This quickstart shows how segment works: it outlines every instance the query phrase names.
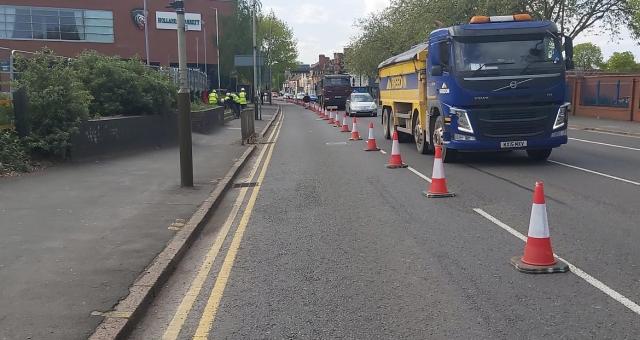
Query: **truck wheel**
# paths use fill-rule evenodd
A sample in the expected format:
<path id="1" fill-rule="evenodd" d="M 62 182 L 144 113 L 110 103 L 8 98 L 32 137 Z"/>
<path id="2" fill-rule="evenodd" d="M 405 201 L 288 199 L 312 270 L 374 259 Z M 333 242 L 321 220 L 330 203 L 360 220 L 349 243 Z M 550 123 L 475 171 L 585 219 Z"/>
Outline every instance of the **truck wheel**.
<path id="1" fill-rule="evenodd" d="M 552 149 L 542 149 L 540 150 L 526 150 L 528 156 L 531 160 L 538 161 L 545 161 L 550 155 L 552 151 Z"/>
<path id="2" fill-rule="evenodd" d="M 444 120 L 443 116 L 438 116 L 435 125 L 432 138 L 434 145 L 438 145 L 442 146 L 442 158 L 444 163 L 449 163 L 454 162 L 457 157 L 457 150 L 447 148 L 444 144 Z"/>
<path id="3" fill-rule="evenodd" d="M 383 123 L 382 125 L 383 129 L 383 134 L 384 138 L 388 140 L 391 139 L 391 135 L 392 129 L 390 121 L 391 121 L 390 116 L 390 112 L 385 108 L 383 111 L 382 115 Z"/>
<path id="4" fill-rule="evenodd" d="M 422 129 L 417 120 L 417 115 L 414 119 L 414 124 L 413 122 L 414 128 L 414 138 L 416 145 L 417 151 L 421 154 L 427 154 L 429 150 L 429 142 L 428 144 L 426 133 L 424 129 Z"/>

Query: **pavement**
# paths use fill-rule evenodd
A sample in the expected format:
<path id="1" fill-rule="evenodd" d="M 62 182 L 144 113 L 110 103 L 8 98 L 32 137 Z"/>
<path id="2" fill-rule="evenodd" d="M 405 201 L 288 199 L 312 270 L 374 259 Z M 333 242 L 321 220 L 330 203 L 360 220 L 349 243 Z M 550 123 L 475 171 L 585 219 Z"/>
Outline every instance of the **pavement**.
<path id="1" fill-rule="evenodd" d="M 194 176 L 195 188 L 185 189 L 179 187 L 179 157 L 177 147 L 126 152 L 97 158 L 90 161 L 61 164 L 39 172 L 12 178 L 0 178 L 0 339 L 82 339 L 90 336 L 103 317 L 98 312 L 107 312 L 123 297 L 127 295 L 132 282 L 165 246 L 176 232 L 167 228 L 178 219 L 188 219 L 247 148 L 240 143 L 240 120 L 234 120 L 206 135 L 193 134 Z M 257 132 L 266 125 L 277 108 L 273 106 L 265 109 L 262 121 L 256 121 Z"/>
<path id="2" fill-rule="evenodd" d="M 386 169 L 391 143 L 381 137 L 380 118 L 361 118 L 357 126 L 364 137 L 369 120 L 375 122 L 378 145 L 386 152 L 363 152 L 364 141 L 350 142 L 346 133 L 341 133 L 299 106 L 284 104 L 282 124 L 277 123 L 270 143 L 260 145 L 253 162 L 245 167 L 235 188 L 226 195 L 217 214 L 213 217 L 131 334 L 129 339 L 246 338 L 355 338 L 359 339 L 406 338 L 416 339 L 435 338 L 483 339 L 496 338 L 636 338 L 640 332 L 640 279 L 638 240 L 640 236 L 638 198 L 640 187 L 640 139 L 633 136 L 605 134 L 593 131 L 569 130 L 570 144 L 554 150 L 548 162 L 530 162 L 523 152 L 465 155 L 459 163 L 445 164 L 449 188 L 458 196 L 446 199 L 426 199 L 421 192 L 427 188 L 434 156 L 418 154 L 413 144 L 400 144 L 401 155 L 411 169 Z M 542 179 L 545 183 L 552 241 L 555 253 L 571 264 L 571 273 L 534 275 L 517 272 L 509 262 L 511 257 L 522 254 L 530 216 L 533 184 Z"/>
<path id="3" fill-rule="evenodd" d="M 571 116 L 569 119 L 570 127 L 575 129 L 584 130 L 588 130 L 612 133 L 624 134 L 640 136 L 640 122 L 632 121 L 624 121 L 605 119 L 601 119 L 593 117 Z"/>

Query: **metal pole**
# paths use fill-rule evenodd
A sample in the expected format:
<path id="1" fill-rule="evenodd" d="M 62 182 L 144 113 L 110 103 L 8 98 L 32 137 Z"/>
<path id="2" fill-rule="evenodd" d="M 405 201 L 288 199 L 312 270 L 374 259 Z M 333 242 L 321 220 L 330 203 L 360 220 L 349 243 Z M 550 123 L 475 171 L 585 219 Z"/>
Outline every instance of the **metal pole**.
<path id="1" fill-rule="evenodd" d="M 254 103 L 255 119 L 259 119 L 259 106 L 258 108 L 259 103 L 257 95 L 258 95 L 258 79 L 257 56 L 257 40 L 256 17 L 256 0 L 253 0 L 253 13 L 252 17 L 253 39 L 253 60 L 254 68 L 253 66 L 254 96 Z"/>
<path id="2" fill-rule="evenodd" d="M 222 89 L 221 88 L 221 84 L 220 63 L 220 56 L 219 35 L 218 14 L 218 10 L 219 9 L 215 8 L 216 24 L 216 41 L 217 61 L 217 70 L 218 86 L 218 90 Z"/>
<path id="3" fill-rule="evenodd" d="M 145 49 L 147 65 L 150 65 L 150 56 L 149 45 L 148 26 L 148 22 L 149 24 L 148 17 L 148 13 L 147 0 L 144 0 L 144 9 L 145 23 L 144 27 L 145 41 Z"/>
<path id="4" fill-rule="evenodd" d="M 198 69 L 200 69 L 199 60 L 199 37 L 196 37 L 196 64 Z"/>
<path id="5" fill-rule="evenodd" d="M 178 53 L 179 61 L 179 71 L 180 87 L 178 93 L 179 134 L 180 146 L 180 161 L 181 187 L 193 187 L 193 170 L 192 147 L 191 125 L 190 106 L 190 91 L 187 73 L 186 33 L 184 0 L 176 0 L 173 4 L 177 14 Z"/>
<path id="6" fill-rule="evenodd" d="M 208 83 L 208 70 L 207 51 L 207 43 L 208 41 L 206 31 L 206 24 L 203 20 L 202 24 L 203 26 L 203 33 L 204 53 L 204 69 L 205 73 L 207 76 L 207 89 L 209 88 Z"/>

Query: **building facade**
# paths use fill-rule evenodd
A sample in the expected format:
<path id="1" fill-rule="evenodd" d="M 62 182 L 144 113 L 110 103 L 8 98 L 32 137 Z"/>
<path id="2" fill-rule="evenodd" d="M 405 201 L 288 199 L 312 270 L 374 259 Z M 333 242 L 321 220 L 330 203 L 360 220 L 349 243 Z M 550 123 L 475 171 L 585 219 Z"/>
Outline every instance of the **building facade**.
<path id="1" fill-rule="evenodd" d="M 4 0 L 0 5 L 0 47 L 6 50 L 36 51 L 45 46 L 52 49 L 59 55 L 73 57 L 85 50 L 95 50 L 106 55 L 116 55 L 125 59 L 137 56 L 146 61 L 145 28 L 148 32 L 149 42 L 149 61 L 152 65 L 165 66 L 177 66 L 178 60 L 175 12 L 168 7 L 170 0 L 148 0 L 148 23 L 144 22 L 144 0 L 117 0 L 113 1 L 97 0 Z M 214 87 L 217 77 L 216 10 L 219 16 L 232 14 L 233 3 L 216 0 L 185 0 L 187 28 L 187 57 L 189 67 L 206 70 Z M 6 52 L 1 55 L 0 59 L 5 59 Z"/>

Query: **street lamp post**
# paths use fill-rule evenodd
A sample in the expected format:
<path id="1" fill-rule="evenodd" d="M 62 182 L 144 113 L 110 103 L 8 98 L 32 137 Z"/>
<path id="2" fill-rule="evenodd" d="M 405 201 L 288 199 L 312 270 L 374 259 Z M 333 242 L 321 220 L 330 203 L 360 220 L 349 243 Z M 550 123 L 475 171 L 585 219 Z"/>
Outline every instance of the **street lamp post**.
<path id="1" fill-rule="evenodd" d="M 220 92 L 221 86 L 221 79 L 220 56 L 219 35 L 219 25 L 218 8 L 210 8 L 215 11 L 216 31 L 216 42 L 217 64 L 217 77 L 218 85 L 217 87 Z"/>
<path id="2" fill-rule="evenodd" d="M 146 63 L 148 65 L 150 65 L 150 59 L 149 55 L 150 55 L 149 47 L 149 43 L 148 26 L 149 25 L 148 14 L 147 0 L 144 0 L 144 4 L 143 8 L 145 20 L 144 27 L 145 43 Z"/>
<path id="3" fill-rule="evenodd" d="M 253 4 L 252 8 L 253 8 L 252 18 L 253 38 L 253 69 L 254 91 L 254 99 L 255 105 L 254 103 L 255 113 L 255 119 L 260 119 L 259 114 L 259 108 L 258 94 L 259 90 L 258 85 L 258 77 L 257 54 L 257 36 L 256 19 L 256 15 L 257 7 L 256 0 L 253 0 Z"/>
<path id="4" fill-rule="evenodd" d="M 191 125 L 190 106 L 190 91 L 187 74 L 186 32 L 184 0 L 175 0 L 170 5 L 175 9 L 177 16 L 178 56 L 179 62 L 179 73 L 180 87 L 178 93 L 179 135 L 180 145 L 180 163 L 181 187 L 193 187 L 193 170 L 192 147 Z"/>

